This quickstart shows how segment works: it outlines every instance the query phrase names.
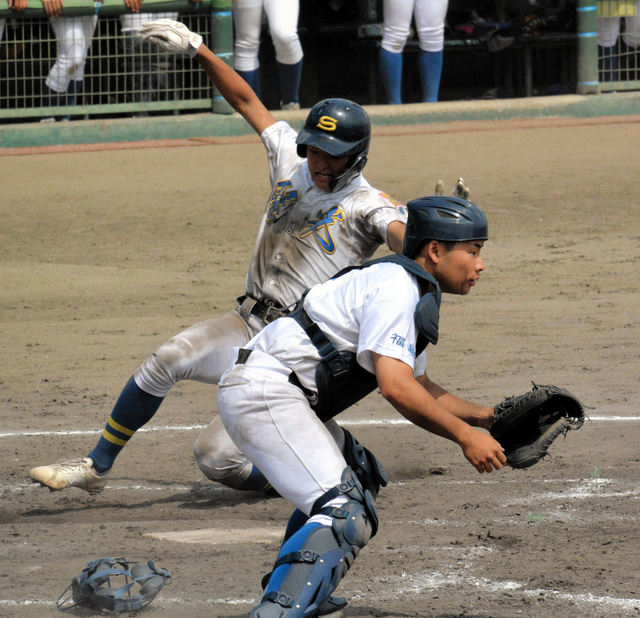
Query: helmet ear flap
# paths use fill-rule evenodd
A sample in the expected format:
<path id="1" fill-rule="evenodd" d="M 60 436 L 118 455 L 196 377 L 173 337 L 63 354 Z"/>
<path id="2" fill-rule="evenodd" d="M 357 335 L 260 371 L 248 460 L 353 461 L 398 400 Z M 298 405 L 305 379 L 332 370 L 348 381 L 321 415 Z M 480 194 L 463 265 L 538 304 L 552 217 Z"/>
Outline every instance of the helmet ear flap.
<path id="1" fill-rule="evenodd" d="M 363 170 L 368 160 L 368 149 L 357 154 L 353 155 L 344 172 L 339 176 L 331 181 L 329 187 L 331 192 L 341 189 Z"/>

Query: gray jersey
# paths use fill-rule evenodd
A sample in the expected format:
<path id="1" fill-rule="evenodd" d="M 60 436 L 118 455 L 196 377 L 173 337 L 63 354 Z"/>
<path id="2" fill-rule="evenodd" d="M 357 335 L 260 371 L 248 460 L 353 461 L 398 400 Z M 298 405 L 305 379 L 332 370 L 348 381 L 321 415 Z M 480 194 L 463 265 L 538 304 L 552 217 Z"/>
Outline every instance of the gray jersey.
<path id="1" fill-rule="evenodd" d="M 406 222 L 406 208 L 375 189 L 360 175 L 339 191 L 329 192 L 319 189 L 313 182 L 306 160 L 297 156 L 296 143 L 297 133 L 285 122 L 281 121 L 267 128 L 261 136 L 268 153 L 272 191 L 266 207 L 247 276 L 247 293 L 259 300 L 270 299 L 280 306 L 288 306 L 294 303 L 306 289 L 331 277 L 347 266 L 360 264 L 371 258 L 379 246 L 387 241 L 387 226 L 394 221 Z"/>

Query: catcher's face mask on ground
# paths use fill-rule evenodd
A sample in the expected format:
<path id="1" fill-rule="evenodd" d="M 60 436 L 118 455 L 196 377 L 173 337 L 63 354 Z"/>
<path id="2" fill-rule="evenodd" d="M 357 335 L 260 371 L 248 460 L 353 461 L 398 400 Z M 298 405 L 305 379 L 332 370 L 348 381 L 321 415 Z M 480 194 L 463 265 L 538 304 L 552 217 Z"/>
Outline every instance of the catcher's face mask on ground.
<path id="1" fill-rule="evenodd" d="M 168 570 L 156 567 L 153 561 L 135 563 L 126 561 L 122 558 L 103 558 L 91 561 L 84 570 L 73 578 L 72 582 L 58 599 L 57 606 L 62 612 L 77 606 L 98 611 L 104 610 L 114 612 L 135 611 L 149 604 L 157 595 L 163 586 L 171 583 L 171 575 Z"/>

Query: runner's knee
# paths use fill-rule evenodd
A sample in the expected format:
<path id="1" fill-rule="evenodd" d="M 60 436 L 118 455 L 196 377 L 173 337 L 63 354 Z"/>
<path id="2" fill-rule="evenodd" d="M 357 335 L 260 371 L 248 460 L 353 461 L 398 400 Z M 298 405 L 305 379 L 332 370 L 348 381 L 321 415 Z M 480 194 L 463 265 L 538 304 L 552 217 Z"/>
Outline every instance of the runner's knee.
<path id="1" fill-rule="evenodd" d="M 192 347 L 186 339 L 178 335 L 164 344 L 143 362 L 135 373 L 135 380 L 140 388 L 153 395 L 165 397 L 173 386 L 182 380 L 188 379 L 192 353 Z"/>
<path id="2" fill-rule="evenodd" d="M 198 437 L 194 445 L 193 451 L 197 464 L 205 477 L 212 481 L 221 483 L 226 486 L 235 488 L 242 484 L 251 475 L 252 465 L 240 451 L 230 438 L 218 416 Z"/>

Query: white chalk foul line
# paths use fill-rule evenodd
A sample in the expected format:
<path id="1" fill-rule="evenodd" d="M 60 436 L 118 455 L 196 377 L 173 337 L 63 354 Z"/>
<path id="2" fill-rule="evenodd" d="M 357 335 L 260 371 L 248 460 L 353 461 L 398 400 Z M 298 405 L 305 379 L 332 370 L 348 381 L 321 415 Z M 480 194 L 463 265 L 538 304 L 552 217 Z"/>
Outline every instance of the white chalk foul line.
<path id="1" fill-rule="evenodd" d="M 410 575 L 405 573 L 403 578 L 395 578 L 396 585 L 391 592 L 374 595 L 376 600 L 385 600 L 394 599 L 408 593 L 420 593 L 427 590 L 435 590 L 445 587 L 460 586 L 488 593 L 510 592 L 513 597 L 515 592 L 524 597 L 534 597 L 545 596 L 562 601 L 579 604 L 593 604 L 606 607 L 630 611 L 640 609 L 640 599 L 599 596 L 589 593 L 572 594 L 552 589 L 527 589 L 523 584 L 513 581 L 499 581 L 471 576 L 465 576 L 450 572 L 437 572 Z M 361 598 L 370 598 L 369 595 L 361 595 Z"/>
<path id="2" fill-rule="evenodd" d="M 21 437 L 34 437 L 64 435 L 64 436 L 83 435 L 97 435 L 102 433 L 102 429 L 97 430 L 69 430 L 47 431 L 22 431 L 0 432 L 0 438 Z M 411 425 L 410 421 L 403 419 L 374 419 L 372 420 L 340 420 L 340 424 L 346 426 L 378 426 L 401 425 Z M 191 431 L 204 429 L 207 425 L 179 425 L 171 426 L 146 427 L 139 429 L 137 433 L 171 431 Z M 640 421 L 640 416 L 593 416 L 588 419 L 594 422 L 636 422 Z"/>
<path id="3" fill-rule="evenodd" d="M 640 609 L 640 599 L 599 596 L 587 592 L 574 594 L 553 589 L 529 589 L 526 584 L 510 580 L 502 581 L 477 576 L 472 573 L 476 570 L 476 560 L 492 552 L 499 551 L 492 547 L 453 548 L 449 547 L 429 547 L 432 551 L 439 553 L 443 552 L 450 557 L 451 563 L 438 571 L 410 573 L 404 572 L 400 575 L 376 578 L 376 585 L 369 587 L 376 593 L 366 593 L 354 594 L 352 598 L 378 602 L 398 600 L 407 594 L 415 594 L 432 593 L 437 590 L 454 586 L 495 595 L 507 593 L 512 597 L 543 597 L 581 606 L 597 605 L 610 611 L 615 609 L 627 612 Z M 425 551 L 425 546 L 416 546 L 415 550 Z M 406 546 L 402 551 L 411 551 Z"/>

